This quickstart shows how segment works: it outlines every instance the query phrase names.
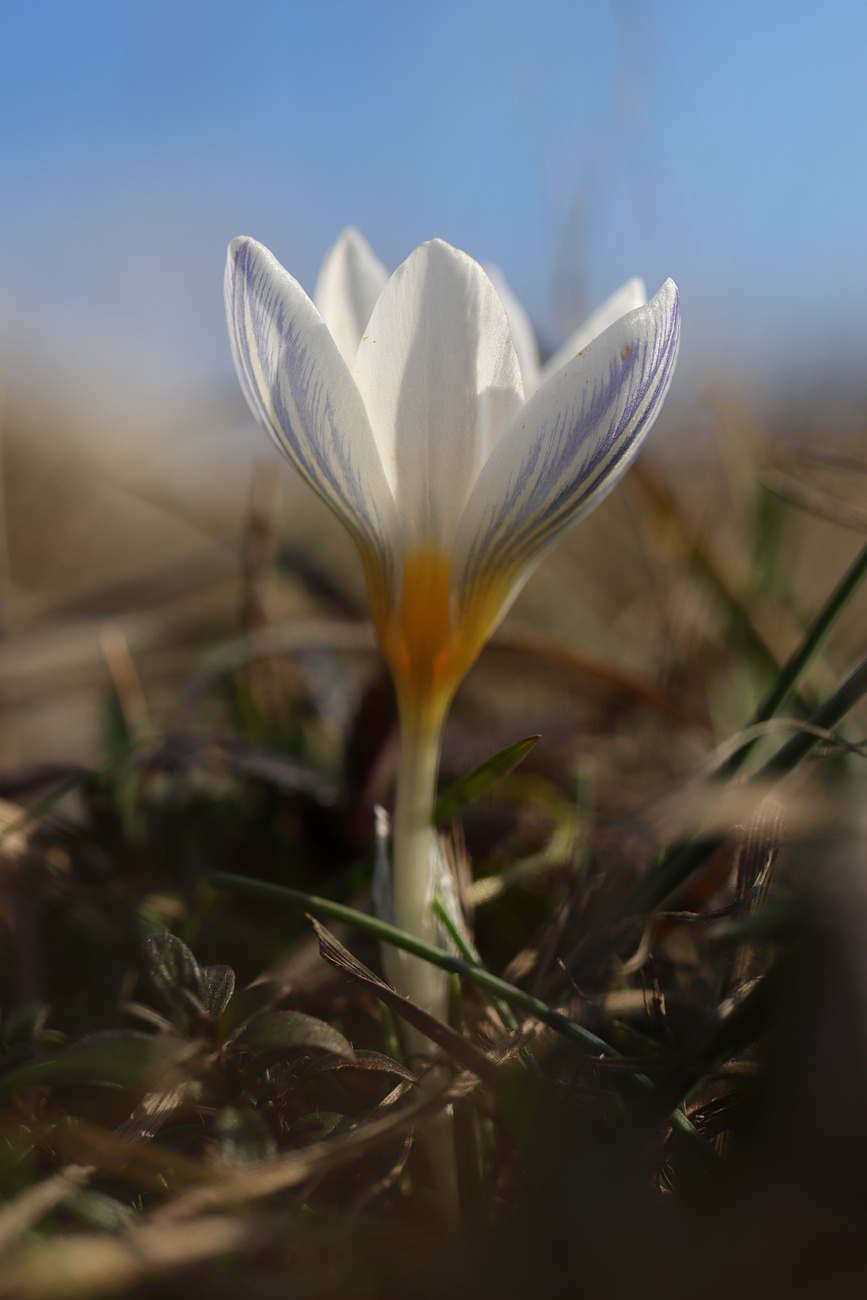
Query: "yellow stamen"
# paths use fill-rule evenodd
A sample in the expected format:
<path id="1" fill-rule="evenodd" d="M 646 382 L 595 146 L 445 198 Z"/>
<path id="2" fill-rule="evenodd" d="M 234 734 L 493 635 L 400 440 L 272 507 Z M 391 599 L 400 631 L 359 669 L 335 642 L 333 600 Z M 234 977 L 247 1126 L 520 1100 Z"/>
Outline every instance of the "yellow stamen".
<path id="1" fill-rule="evenodd" d="M 451 581 L 451 556 L 434 546 L 422 546 L 402 554 L 398 595 L 377 562 L 366 563 L 371 616 L 383 654 L 390 668 L 401 703 L 413 713 L 445 712 L 459 683 L 474 662 L 496 623 L 504 598 L 503 581 L 486 583 L 470 607 L 455 596 Z"/>
<path id="2" fill-rule="evenodd" d="M 489 629 L 486 620 L 457 621 L 450 581 L 451 557 L 432 546 L 415 549 L 403 554 L 399 596 L 389 598 L 384 582 L 369 574 L 372 616 L 382 650 L 392 672 L 398 693 L 407 704 L 446 707 L 458 683 L 474 661 Z"/>
<path id="3" fill-rule="evenodd" d="M 400 595 L 377 623 L 377 630 L 384 654 L 392 671 L 399 691 L 408 690 L 411 696 L 432 698 L 454 685 L 455 665 L 453 661 L 456 648 L 450 606 L 450 556 L 432 548 L 421 548 L 404 555 Z"/>

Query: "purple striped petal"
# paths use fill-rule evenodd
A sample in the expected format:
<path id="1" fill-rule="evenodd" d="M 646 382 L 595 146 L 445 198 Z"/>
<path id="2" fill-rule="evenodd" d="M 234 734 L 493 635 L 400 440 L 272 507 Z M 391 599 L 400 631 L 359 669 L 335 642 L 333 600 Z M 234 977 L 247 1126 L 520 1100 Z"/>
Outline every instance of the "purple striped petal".
<path id="1" fill-rule="evenodd" d="M 604 498 L 627 468 L 657 416 L 672 376 L 679 344 L 679 310 L 676 286 L 669 279 L 650 302 L 624 316 L 542 386 L 504 435 L 478 479 L 458 527 L 454 564 L 460 578 L 461 598 L 468 609 L 489 602 L 490 592 L 513 589 L 563 533 Z"/>
<path id="2" fill-rule="evenodd" d="M 366 557 L 385 575 L 392 572 L 391 548 L 396 529 L 394 505 L 361 396 L 333 339 L 314 305 L 298 284 L 260 243 L 243 237 L 230 244 L 225 284 L 226 305 L 232 351 L 241 385 L 253 413 L 302 476 L 351 531 Z"/>
<path id="3" fill-rule="evenodd" d="M 625 283 L 588 316 L 566 341 L 549 359 L 542 368 L 539 386 L 565 366 L 594 340 L 624 315 L 644 305 L 648 299 L 643 281 L 636 276 Z"/>

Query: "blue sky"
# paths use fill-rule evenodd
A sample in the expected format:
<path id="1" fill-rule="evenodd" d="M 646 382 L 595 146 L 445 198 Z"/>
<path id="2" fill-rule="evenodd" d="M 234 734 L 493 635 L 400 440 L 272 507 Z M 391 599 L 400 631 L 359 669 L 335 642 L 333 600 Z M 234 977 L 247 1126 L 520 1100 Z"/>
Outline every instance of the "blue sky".
<path id="1" fill-rule="evenodd" d="M 867 81 L 863 73 L 867 10 L 860 2 L 810 4 L 791 0 L 441 0 L 437 3 L 175 0 L 0 0 L 0 326 L 9 367 L 26 350 L 131 374 L 142 388 L 199 385 L 230 373 L 219 292 L 226 242 L 237 233 L 255 234 L 311 289 L 320 257 L 345 224 L 358 224 L 385 262 L 395 265 L 420 241 L 436 234 L 501 267 L 552 344 L 580 311 L 638 272 L 653 291 L 667 274 L 679 281 L 684 304 L 683 370 L 696 377 L 711 368 L 759 382 L 863 365 L 867 282 Z"/>

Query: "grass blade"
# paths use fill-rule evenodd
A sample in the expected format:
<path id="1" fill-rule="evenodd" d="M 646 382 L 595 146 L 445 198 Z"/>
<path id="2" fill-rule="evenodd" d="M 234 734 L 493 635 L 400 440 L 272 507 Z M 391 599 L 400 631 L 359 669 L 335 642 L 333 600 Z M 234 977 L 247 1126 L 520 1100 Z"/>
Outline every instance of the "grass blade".
<path id="1" fill-rule="evenodd" d="M 341 921 L 355 929 L 370 935 L 382 943 L 388 943 L 473 983 L 548 1025 L 586 1053 L 619 1059 L 623 1054 L 592 1032 L 532 995 L 479 967 L 430 945 L 379 919 L 338 903 L 289 887 L 218 871 L 208 878 L 213 887 L 303 907 L 310 914 Z M 711 1150 L 681 1111 L 676 1111 L 668 1118 L 672 1128 L 701 1147 L 707 1157 Z M 645 1075 L 631 1074 L 626 1077 L 633 1086 L 646 1093 L 653 1087 Z"/>
<path id="2" fill-rule="evenodd" d="M 633 895 L 627 907 L 627 916 L 654 911 L 673 895 L 696 870 L 700 868 L 725 841 L 725 837 L 713 835 L 695 840 L 670 854 L 648 874 Z M 824 732 L 834 727 L 867 693 L 867 658 L 858 665 L 836 692 L 823 702 L 807 720 L 809 727 Z M 823 737 L 810 729 L 798 732 L 750 778 L 751 782 L 764 784 L 775 783 L 791 772 L 820 742 Z"/>
<path id="3" fill-rule="evenodd" d="M 438 825 L 454 816 L 462 807 L 483 795 L 498 781 L 512 772 L 532 750 L 541 737 L 537 734 L 516 742 L 493 755 L 450 788 L 439 800 L 434 813 L 434 823 Z"/>
<path id="4" fill-rule="evenodd" d="M 865 545 L 808 629 L 801 643 L 780 671 L 773 685 L 745 726 L 749 727 L 771 719 L 792 693 L 798 680 L 814 657 L 823 641 L 867 573 L 867 545 Z M 721 769 L 721 775 L 731 775 L 740 768 L 756 741 L 751 740 L 735 752 Z"/>

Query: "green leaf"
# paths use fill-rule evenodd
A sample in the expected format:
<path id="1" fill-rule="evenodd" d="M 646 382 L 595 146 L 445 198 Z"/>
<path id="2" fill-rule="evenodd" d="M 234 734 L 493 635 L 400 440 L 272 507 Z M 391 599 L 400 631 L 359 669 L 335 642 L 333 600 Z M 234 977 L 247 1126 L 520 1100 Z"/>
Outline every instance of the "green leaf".
<path id="1" fill-rule="evenodd" d="M 229 965 L 213 965 L 200 968 L 200 975 L 202 987 L 202 1001 L 206 1011 L 217 1020 L 221 1016 L 232 996 L 234 991 L 236 979 L 234 970 Z"/>
<path id="2" fill-rule="evenodd" d="M 434 813 L 434 823 L 439 824 L 450 819 L 465 805 L 483 795 L 498 781 L 513 771 L 532 750 L 541 737 L 537 734 L 516 742 L 496 753 L 450 788 L 439 800 Z"/>
<path id="3" fill-rule="evenodd" d="M 378 1073 L 396 1077 L 412 1084 L 418 1083 L 416 1075 L 405 1065 L 386 1055 L 375 1051 L 361 1049 L 357 1051 L 351 1059 L 331 1054 L 316 1058 L 305 1068 L 294 1076 L 297 1083 L 327 1072 L 350 1069 Z"/>
<path id="4" fill-rule="evenodd" d="M 175 934 L 158 932 L 148 936 L 143 943 L 143 950 L 152 982 L 171 1010 L 188 1003 L 188 999 L 183 998 L 182 991 L 186 990 L 204 1009 L 205 993 L 201 969 L 189 948 Z"/>
<path id="5" fill-rule="evenodd" d="M 346 1038 L 337 1030 L 325 1022 L 298 1011 L 279 1011 L 263 1015 L 250 1022 L 232 1042 L 233 1046 L 260 1052 L 271 1052 L 282 1053 L 299 1049 L 329 1052 L 349 1060 L 354 1059 L 354 1050 Z"/>

